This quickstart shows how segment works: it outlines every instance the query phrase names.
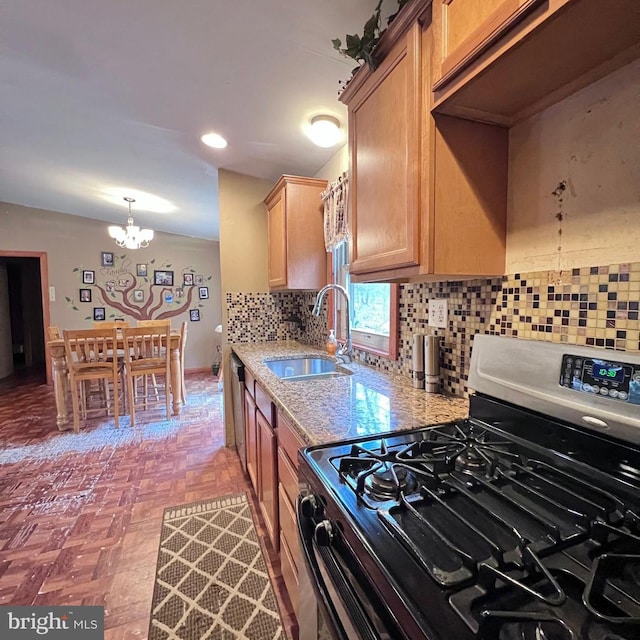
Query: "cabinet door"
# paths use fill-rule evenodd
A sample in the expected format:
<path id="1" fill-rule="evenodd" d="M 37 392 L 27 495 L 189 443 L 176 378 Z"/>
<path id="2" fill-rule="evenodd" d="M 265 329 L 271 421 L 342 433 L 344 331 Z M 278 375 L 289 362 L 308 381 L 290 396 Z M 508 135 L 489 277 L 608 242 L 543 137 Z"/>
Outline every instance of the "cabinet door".
<path id="1" fill-rule="evenodd" d="M 350 272 L 357 274 L 415 265 L 419 264 L 420 200 L 419 188 L 422 98 L 421 93 L 420 27 L 417 23 L 392 50 L 376 71 L 372 73 L 349 102 L 349 131 L 353 180 L 351 184 L 353 248 Z"/>
<path id="2" fill-rule="evenodd" d="M 536 6 L 542 4 L 544 0 L 469 0 L 436 0 L 433 11 L 439 11 L 440 15 L 434 19 L 435 24 L 439 24 L 441 49 L 440 72 L 434 88 L 440 88 L 462 71 Z"/>
<path id="3" fill-rule="evenodd" d="M 279 196 L 275 199 L 268 211 L 268 252 L 269 274 L 269 288 L 287 287 L 287 262 L 286 239 L 287 230 L 286 225 L 286 192 L 283 188 Z"/>
<path id="4" fill-rule="evenodd" d="M 258 499 L 269 537 L 276 551 L 279 547 L 278 496 L 277 463 L 277 440 L 274 431 L 269 423 L 260 411 L 256 411 L 256 423 L 258 434 L 258 456 L 259 480 Z"/>
<path id="5" fill-rule="evenodd" d="M 258 465 L 257 442 L 256 419 L 256 406 L 254 400 L 248 391 L 245 391 L 244 401 L 245 413 L 245 438 L 247 462 L 247 471 L 254 489 L 257 495 L 258 489 Z"/>

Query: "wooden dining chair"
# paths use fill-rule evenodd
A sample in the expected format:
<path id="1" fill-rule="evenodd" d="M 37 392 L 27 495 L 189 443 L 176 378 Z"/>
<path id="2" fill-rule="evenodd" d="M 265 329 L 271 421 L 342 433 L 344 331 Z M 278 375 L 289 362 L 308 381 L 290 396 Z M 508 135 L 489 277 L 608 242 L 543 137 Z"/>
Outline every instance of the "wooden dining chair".
<path id="1" fill-rule="evenodd" d="M 166 319 L 162 319 L 158 320 L 137 320 L 137 327 L 155 327 L 168 325 L 170 329 L 170 320 Z"/>
<path id="2" fill-rule="evenodd" d="M 151 319 L 147 320 L 137 320 L 137 327 L 163 327 L 167 326 L 171 329 L 169 319 Z M 158 388 L 155 376 L 155 373 L 151 377 L 152 388 L 153 388 L 156 400 L 160 399 L 159 398 Z M 145 378 L 145 395 L 148 391 L 148 378 Z"/>
<path id="3" fill-rule="evenodd" d="M 135 423 L 135 412 L 138 407 L 147 408 L 150 398 L 146 381 L 149 376 L 163 376 L 165 399 L 167 420 L 171 415 L 170 378 L 170 349 L 168 348 L 170 332 L 169 323 L 162 326 L 137 326 L 123 329 L 123 337 L 125 357 L 125 373 L 127 381 L 128 408 L 132 427 Z M 138 392 L 138 380 L 143 377 L 143 384 L 142 401 Z M 158 391 L 157 384 L 154 391 Z"/>
<path id="4" fill-rule="evenodd" d="M 122 329 L 130 326 L 130 321 L 97 321 L 93 323 L 93 327 L 100 329 L 100 328 L 109 329 L 115 328 L 116 329 Z"/>
<path id="5" fill-rule="evenodd" d="M 48 339 L 49 341 L 54 340 L 58 340 L 62 338 L 62 335 L 59 328 L 56 326 L 49 326 L 47 329 L 47 333 Z"/>
<path id="6" fill-rule="evenodd" d="M 112 356 L 117 344 L 117 329 L 101 329 L 64 330 L 63 334 L 72 400 L 74 424 L 74 431 L 78 434 L 80 419 L 86 420 L 89 412 L 89 389 L 92 381 L 102 381 L 100 397 L 104 400 L 104 410 L 108 416 L 113 402 L 113 411 L 116 427 L 119 427 L 119 369 L 117 359 Z"/>

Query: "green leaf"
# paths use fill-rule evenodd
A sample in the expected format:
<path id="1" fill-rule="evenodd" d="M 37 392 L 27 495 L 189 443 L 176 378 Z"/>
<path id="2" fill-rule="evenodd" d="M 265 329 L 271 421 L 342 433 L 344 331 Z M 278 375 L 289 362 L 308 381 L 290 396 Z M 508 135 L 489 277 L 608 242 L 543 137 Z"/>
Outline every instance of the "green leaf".
<path id="1" fill-rule="evenodd" d="M 356 34 L 348 34 L 346 37 L 346 47 L 348 52 L 353 51 L 357 51 L 360 47 L 361 38 Z"/>
<path id="2" fill-rule="evenodd" d="M 167 268 L 171 267 L 171 264 L 167 264 L 166 266 Z"/>
<path id="3" fill-rule="evenodd" d="M 75 306 L 72 306 L 72 309 L 77 311 L 78 309 L 79 311 L 79 308 Z"/>
<path id="4" fill-rule="evenodd" d="M 76 272 L 79 271 L 79 268 L 75 267 L 77 268 L 74 268 L 72 272 Z"/>
<path id="5" fill-rule="evenodd" d="M 331 41 L 335 50 L 340 50 L 341 46 L 341 40 L 338 38 L 336 38 Z"/>
<path id="6" fill-rule="evenodd" d="M 375 33 L 379 26 L 379 22 L 378 15 L 374 14 L 369 19 L 365 24 L 363 36 L 363 40 L 370 40 L 375 37 Z"/>
<path id="7" fill-rule="evenodd" d="M 92 319 L 91 316 L 87 316 L 83 319 L 87 320 L 91 320 Z"/>
<path id="8" fill-rule="evenodd" d="M 155 263 L 155 258 L 151 260 L 150 261 L 151 264 Z"/>
<path id="9" fill-rule="evenodd" d="M 71 298 L 66 296 L 65 297 L 66 302 L 72 303 L 71 302 Z"/>
<path id="10" fill-rule="evenodd" d="M 207 279 L 209 282 L 212 278 L 212 276 L 208 276 Z"/>

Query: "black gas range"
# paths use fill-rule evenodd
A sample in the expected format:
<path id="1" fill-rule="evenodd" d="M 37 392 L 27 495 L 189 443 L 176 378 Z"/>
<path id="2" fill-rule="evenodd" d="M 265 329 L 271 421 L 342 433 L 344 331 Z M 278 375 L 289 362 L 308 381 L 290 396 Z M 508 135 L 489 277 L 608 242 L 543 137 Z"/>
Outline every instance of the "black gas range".
<path id="1" fill-rule="evenodd" d="M 324 615 L 328 638 L 358 638 L 542 640 L 631 640 L 640 638 L 640 355 L 487 336 L 475 336 L 469 386 L 475 389 L 467 420 L 309 448 L 300 452 L 300 475 L 306 489 L 298 501 L 298 521 L 303 554 Z M 301 640 L 319 635 L 307 626 L 301 614 Z"/>

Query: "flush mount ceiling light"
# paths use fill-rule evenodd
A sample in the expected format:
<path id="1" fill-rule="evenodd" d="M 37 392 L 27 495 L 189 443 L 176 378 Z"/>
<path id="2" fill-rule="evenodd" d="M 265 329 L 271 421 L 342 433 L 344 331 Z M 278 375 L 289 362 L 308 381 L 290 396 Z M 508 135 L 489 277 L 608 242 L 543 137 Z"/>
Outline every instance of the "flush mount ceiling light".
<path id="1" fill-rule="evenodd" d="M 211 147 L 221 149 L 227 147 L 227 141 L 220 135 L 216 133 L 209 133 L 201 136 L 201 141 L 205 144 Z"/>
<path id="2" fill-rule="evenodd" d="M 342 133 L 340 127 L 340 123 L 338 119 L 329 115 L 319 115 L 312 118 L 308 130 L 308 135 L 312 142 L 318 146 L 326 148 L 333 146 L 339 142 L 342 138 Z"/>
<path id="3" fill-rule="evenodd" d="M 108 226 L 108 233 L 118 246 L 128 249 L 146 248 L 155 235 L 152 229 L 142 229 L 135 225 L 131 212 L 131 205 L 136 199 L 129 197 L 122 198 L 128 203 L 129 214 L 126 229 L 116 225 Z"/>

